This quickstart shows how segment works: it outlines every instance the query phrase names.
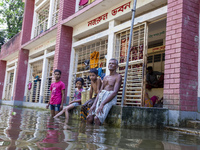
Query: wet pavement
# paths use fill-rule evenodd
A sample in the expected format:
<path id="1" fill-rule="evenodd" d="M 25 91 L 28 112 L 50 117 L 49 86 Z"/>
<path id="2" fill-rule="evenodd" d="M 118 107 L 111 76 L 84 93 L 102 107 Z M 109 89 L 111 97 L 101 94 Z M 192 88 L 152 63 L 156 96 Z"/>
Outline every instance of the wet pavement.
<path id="1" fill-rule="evenodd" d="M 65 123 L 64 117 L 57 119 L 51 119 L 49 111 L 45 111 L 30 109 L 13 107 L 9 106 L 1 105 L 0 108 L 0 150 L 9 149 L 7 150 L 12 150 L 16 149 L 21 150 L 52 150 L 75 149 L 80 150 L 84 149 L 93 150 L 100 149 L 98 150 L 111 149 L 124 150 L 124 149 L 147 150 L 163 150 L 161 149 L 170 150 L 200 150 L 200 136 L 196 135 L 184 134 L 179 132 L 173 131 L 167 131 L 160 129 L 123 129 L 110 127 L 106 125 L 98 127 L 93 125 L 87 125 L 77 120 L 69 120 L 68 124 Z"/>

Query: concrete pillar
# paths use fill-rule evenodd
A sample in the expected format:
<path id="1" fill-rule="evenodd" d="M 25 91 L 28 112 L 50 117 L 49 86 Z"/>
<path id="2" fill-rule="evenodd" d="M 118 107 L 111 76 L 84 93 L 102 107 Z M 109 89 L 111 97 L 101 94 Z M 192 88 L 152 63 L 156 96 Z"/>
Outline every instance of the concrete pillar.
<path id="1" fill-rule="evenodd" d="M 52 17 L 54 10 L 54 1 L 56 0 L 50 0 L 49 14 L 48 19 L 48 25 L 47 29 L 49 29 L 52 25 L 52 21 L 53 15 Z"/>
<path id="2" fill-rule="evenodd" d="M 115 36 L 115 34 L 113 30 L 114 26 L 117 26 L 115 25 L 119 24 L 119 22 L 115 20 L 113 20 L 109 22 L 109 27 L 108 42 L 107 55 L 106 70 L 106 75 L 107 75 L 109 74 L 108 65 L 110 59 L 113 58 L 114 54 L 113 56 L 114 50 L 114 44 L 115 40 L 114 42 Z"/>
<path id="3" fill-rule="evenodd" d="M 13 83 L 12 88 L 13 86 L 12 91 L 11 100 L 13 100 L 14 87 L 16 79 L 17 66 L 17 62 L 15 62 L 15 67 L 14 72 Z"/>
<path id="4" fill-rule="evenodd" d="M 19 52 L 17 68 L 16 75 L 16 79 L 15 83 L 13 96 L 13 100 L 23 101 L 24 97 L 24 91 L 27 86 L 25 86 L 26 81 L 27 69 L 28 64 L 29 52 L 28 50 L 21 49 Z"/>
<path id="5" fill-rule="evenodd" d="M 34 10 L 33 23 L 32 21 L 32 26 L 31 39 L 33 39 L 35 35 L 33 34 L 35 34 L 35 30 L 37 18 L 37 14 Z"/>
<path id="6" fill-rule="evenodd" d="M 81 0 L 76 0 L 75 8 L 75 12 L 79 11 L 79 1 Z"/>
<path id="7" fill-rule="evenodd" d="M 197 99 L 198 77 L 198 38 L 199 32 L 198 34 L 199 18 L 199 1 L 195 0 L 182 0 L 176 1 L 172 0 L 168 0 L 167 26 L 166 31 L 166 40 L 165 63 L 165 69 L 164 92 L 164 106 L 175 112 L 178 112 L 177 116 L 177 120 L 183 119 L 186 115 L 180 115 L 184 112 L 191 112 L 190 115 L 188 113 L 187 116 L 193 116 L 195 119 L 195 115 L 191 113 L 197 111 Z"/>
<path id="8" fill-rule="evenodd" d="M 4 82 L 6 70 L 6 61 L 4 61 L 0 60 L 0 69 L 1 67 L 0 72 L 0 99 L 2 99 L 3 94 Z"/>
<path id="9" fill-rule="evenodd" d="M 44 88 L 45 88 L 46 79 L 48 66 L 48 59 L 46 58 L 47 50 L 45 50 L 44 53 L 43 66 L 42 73 L 42 77 L 40 89 L 40 94 L 39 103 L 43 103 Z"/>

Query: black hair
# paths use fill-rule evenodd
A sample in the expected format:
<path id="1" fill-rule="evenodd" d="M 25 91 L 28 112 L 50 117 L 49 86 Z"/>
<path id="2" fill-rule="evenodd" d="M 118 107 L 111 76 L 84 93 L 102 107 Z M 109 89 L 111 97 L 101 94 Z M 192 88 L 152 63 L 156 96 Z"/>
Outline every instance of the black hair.
<path id="1" fill-rule="evenodd" d="M 76 84 L 79 80 L 82 84 L 83 87 L 84 83 L 84 79 L 82 78 L 77 78 L 75 82 Z"/>
<path id="2" fill-rule="evenodd" d="M 117 66 L 118 66 L 118 60 L 114 58 L 109 59 L 112 60 L 114 60 L 115 61 Z"/>
<path id="3" fill-rule="evenodd" d="M 98 70 L 95 68 L 91 68 L 93 69 L 90 69 L 89 73 L 93 73 L 97 75 L 98 75 Z"/>
<path id="4" fill-rule="evenodd" d="M 153 70 L 152 66 L 150 66 L 146 69 L 149 70 Z"/>
<path id="5" fill-rule="evenodd" d="M 55 72 L 59 72 L 61 76 L 61 71 L 57 69 L 55 69 L 54 72 L 55 75 Z"/>

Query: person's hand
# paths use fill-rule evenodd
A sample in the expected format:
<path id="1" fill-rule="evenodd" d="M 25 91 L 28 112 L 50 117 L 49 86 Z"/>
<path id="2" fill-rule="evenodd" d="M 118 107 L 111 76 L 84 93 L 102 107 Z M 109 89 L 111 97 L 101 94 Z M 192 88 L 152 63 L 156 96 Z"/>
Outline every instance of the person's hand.
<path id="1" fill-rule="evenodd" d="M 60 105 L 60 110 L 64 109 L 63 108 L 63 104 Z"/>
<path id="2" fill-rule="evenodd" d="M 96 106 L 97 105 L 92 105 L 92 106 L 89 111 L 89 113 L 93 112 L 94 110 L 95 112 Z"/>
<path id="3" fill-rule="evenodd" d="M 47 106 L 46 104 L 46 109 L 50 108 L 49 107 L 49 103 Z"/>
<path id="4" fill-rule="evenodd" d="M 100 106 L 97 111 L 97 114 L 102 114 L 103 112 L 103 107 L 105 106 L 101 105 Z"/>
<path id="5" fill-rule="evenodd" d="M 75 101 L 70 101 L 69 104 L 71 104 Z"/>

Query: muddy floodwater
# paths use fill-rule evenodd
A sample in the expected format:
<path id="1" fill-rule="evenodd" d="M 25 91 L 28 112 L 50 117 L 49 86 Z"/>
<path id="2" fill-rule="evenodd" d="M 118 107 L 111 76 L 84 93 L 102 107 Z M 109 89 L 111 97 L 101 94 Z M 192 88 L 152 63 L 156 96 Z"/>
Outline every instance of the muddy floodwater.
<path id="1" fill-rule="evenodd" d="M 166 131 L 159 129 L 136 129 L 114 128 L 106 125 L 99 127 L 91 125 L 87 125 L 77 120 L 70 120 L 66 125 L 64 117 L 57 119 L 51 119 L 49 111 L 45 111 L 30 109 L 13 107 L 9 106 L 1 105 L 0 108 L 0 150 L 8 149 L 13 150 L 17 149 L 20 150 L 54 150 L 75 149 L 80 150 L 84 149 L 93 150 L 102 150 L 106 149 L 119 150 L 131 149 L 140 150 L 163 150 L 161 149 L 170 150 L 200 150 L 200 136 L 184 134 L 178 132 Z"/>

